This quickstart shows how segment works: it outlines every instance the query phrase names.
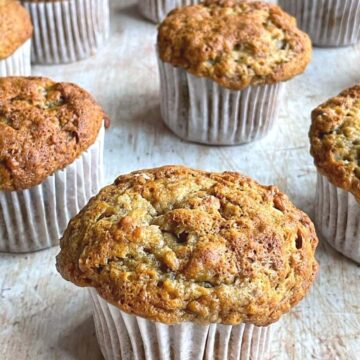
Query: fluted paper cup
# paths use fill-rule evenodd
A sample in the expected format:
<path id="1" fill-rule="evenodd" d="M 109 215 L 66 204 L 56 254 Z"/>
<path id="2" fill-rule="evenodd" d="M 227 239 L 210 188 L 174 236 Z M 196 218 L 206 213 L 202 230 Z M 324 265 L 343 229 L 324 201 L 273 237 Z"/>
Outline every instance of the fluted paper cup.
<path id="1" fill-rule="evenodd" d="M 360 0 L 279 0 L 278 3 L 285 11 L 296 17 L 298 25 L 302 30 L 309 34 L 314 45 L 327 47 L 335 47 L 346 46 L 360 42 Z"/>
<path id="2" fill-rule="evenodd" d="M 265 359 L 269 347 L 270 327 L 258 327 L 248 324 L 243 324 L 235 326 L 215 324 L 207 325 L 199 325 L 191 323 L 185 323 L 174 325 L 168 325 L 152 321 L 126 313 L 108 303 L 100 297 L 95 289 L 91 288 L 89 290 L 93 311 L 97 337 L 102 353 L 106 360 L 183 360 L 187 359 L 196 360 L 228 359 L 247 360 Z"/>
<path id="3" fill-rule="evenodd" d="M 331 184 L 327 178 L 318 173 L 315 215 L 316 226 L 319 232 L 326 241 L 339 252 L 358 263 L 360 263 L 360 205 L 355 196 L 348 192 Z"/>
<path id="4" fill-rule="evenodd" d="M 109 10 L 109 0 L 74 0 L 42 1 L 34 2 L 23 0 L 23 4 L 30 13 L 34 29 L 33 35 L 32 54 L 32 62 L 43 64 L 50 64 L 74 62 L 90 56 L 96 53 L 97 49 L 103 45 L 109 36 L 110 29 Z"/>
<path id="5" fill-rule="evenodd" d="M 160 74 L 161 96 L 161 114 L 164 122 L 177 136 L 188 141 L 214 145 L 235 145 L 250 142 L 265 136 L 273 126 L 277 113 L 284 83 L 278 83 L 270 85 L 251 86 L 240 91 L 226 89 L 210 79 L 193 76 L 184 69 L 175 67 L 158 59 Z"/>
<path id="6" fill-rule="evenodd" d="M 138 4 L 140 12 L 144 17 L 150 20 L 155 23 L 158 23 L 162 21 L 170 11 L 176 8 L 189 5 L 194 5 L 200 2 L 200 0 L 139 0 Z"/>
<path id="7" fill-rule="evenodd" d="M 12 55 L 7 58 L 0 61 L 0 77 L 11 76 L 27 76 L 31 74 L 31 40 L 27 40 L 24 44 L 19 47 Z"/>
<path id="8" fill-rule="evenodd" d="M 57 245 L 71 218 L 75 216 L 86 204 L 90 198 L 97 194 L 102 185 L 103 163 L 104 127 L 102 127 L 95 143 L 74 162 L 62 170 L 56 172 L 39 185 L 27 190 L 8 192 L 0 192 L 0 252 L 27 252 L 39 250 Z"/>

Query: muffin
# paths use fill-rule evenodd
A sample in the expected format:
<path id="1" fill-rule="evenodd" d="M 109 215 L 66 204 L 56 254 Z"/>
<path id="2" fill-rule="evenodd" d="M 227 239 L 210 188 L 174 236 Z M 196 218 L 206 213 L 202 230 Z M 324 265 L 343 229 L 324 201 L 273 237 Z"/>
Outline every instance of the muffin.
<path id="1" fill-rule="evenodd" d="M 169 12 L 175 8 L 184 6 L 188 5 L 192 5 L 196 4 L 200 2 L 200 0 L 139 0 L 138 4 L 140 12 L 144 17 L 155 23 L 162 21 Z"/>
<path id="2" fill-rule="evenodd" d="M 339 252 L 360 264 L 360 130 L 360 85 L 348 89 L 321 105 L 312 112 L 312 123 L 310 131 L 311 153 L 314 158 L 318 173 L 317 181 L 316 212 L 315 222 L 321 235 Z"/>
<path id="3" fill-rule="evenodd" d="M 311 58 L 311 43 L 307 35 L 297 29 L 295 19 L 283 12 L 278 6 L 264 2 L 232 1 L 216 0 L 177 9 L 171 12 L 161 24 L 158 33 L 158 46 L 161 92 L 161 111 L 164 122 L 175 134 L 186 140 L 202 143 L 218 145 L 232 145 L 250 142 L 267 134 L 276 118 L 283 82 L 304 71 Z"/>
<path id="4" fill-rule="evenodd" d="M 30 75 L 30 51 L 31 45 L 32 27 L 29 15 L 26 10 L 22 7 L 18 1 L 12 0 L 0 0 L 0 77 L 15 75 Z"/>
<path id="5" fill-rule="evenodd" d="M 42 64 L 53 64 L 74 62 L 88 57 L 95 54 L 98 49 L 103 45 L 109 36 L 110 23 L 109 14 L 109 0 L 22 0 L 25 7 L 29 10 L 34 27 L 34 33 L 32 49 L 32 62 Z"/>
<path id="6" fill-rule="evenodd" d="M 359 42 L 360 36 L 359 8 L 360 4 L 360 0 L 350 0 L 346 1 L 342 0 L 278 0 L 278 4 L 287 12 L 296 17 L 299 27 L 304 31 L 309 34 L 314 45 L 325 47 L 337 47 L 350 45 Z"/>
<path id="7" fill-rule="evenodd" d="M 0 77 L 0 251 L 13 252 L 24 252 L 33 251 L 56 245 L 71 218 L 86 204 L 90 197 L 97 193 L 101 185 L 104 129 L 104 112 L 88 93 L 76 85 L 67 83 L 57 83 L 47 78 L 35 77 Z"/>
<path id="8" fill-rule="evenodd" d="M 113 184 L 103 189 L 70 223 L 61 241 L 61 251 L 57 258 L 57 268 L 64 278 L 78 285 L 90 288 L 97 335 L 105 359 L 133 358 L 166 359 L 212 359 L 255 358 L 256 354 L 264 354 L 267 348 L 270 325 L 304 297 L 313 282 L 318 267 L 314 254 L 318 241 L 312 224 L 307 215 L 295 208 L 286 196 L 273 186 L 262 186 L 249 178 L 233 172 L 215 173 L 194 170 L 178 166 L 169 166 L 141 171 L 118 177 Z"/>

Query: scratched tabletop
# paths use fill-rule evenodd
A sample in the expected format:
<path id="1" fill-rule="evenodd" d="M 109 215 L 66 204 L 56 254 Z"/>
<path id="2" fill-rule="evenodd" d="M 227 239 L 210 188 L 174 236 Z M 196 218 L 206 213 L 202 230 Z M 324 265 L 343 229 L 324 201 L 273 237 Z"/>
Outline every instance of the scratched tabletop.
<path id="1" fill-rule="evenodd" d="M 312 62 L 305 73 L 288 82 L 285 94 L 275 127 L 266 138 L 247 145 L 231 147 L 211 147 L 184 142 L 172 134 L 162 123 L 159 106 L 159 81 L 155 53 L 156 27 L 140 17 L 134 1 L 113 0 L 111 6 L 112 34 L 106 46 L 94 57 L 74 64 L 55 66 L 35 66 L 32 74 L 48 76 L 58 81 L 75 82 L 89 91 L 107 111 L 112 121 L 111 128 L 107 131 L 105 147 L 105 184 L 111 183 L 117 175 L 139 169 L 171 164 L 183 164 L 191 167 L 214 171 L 232 170 L 242 172 L 265 184 L 275 184 L 291 198 L 296 205 L 313 217 L 316 172 L 309 151 L 308 132 L 311 110 L 323 101 L 355 83 L 360 83 L 360 46 L 337 49 L 315 49 Z M 87 291 L 63 280 L 55 270 L 55 257 L 60 248 L 55 248 L 25 255 L 0 255 L 0 360 L 43 359 L 74 359 L 85 360 L 102 359 L 96 338 Z M 304 301 L 279 321 L 271 343 L 270 359 L 360 359 L 360 267 L 335 252 L 322 240 L 317 253 L 321 270 L 314 286 Z"/>

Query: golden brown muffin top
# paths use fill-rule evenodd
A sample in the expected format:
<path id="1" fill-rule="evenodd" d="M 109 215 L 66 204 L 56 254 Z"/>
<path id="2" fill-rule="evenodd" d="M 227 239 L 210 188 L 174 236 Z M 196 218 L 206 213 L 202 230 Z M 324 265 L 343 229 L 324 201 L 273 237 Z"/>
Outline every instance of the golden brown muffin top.
<path id="1" fill-rule="evenodd" d="M 105 116 L 103 110 L 87 92 L 76 85 L 68 83 L 57 83 L 47 78 L 35 77 L 5 77 L 0 79 L 0 191 L 23 190 L 37 185 L 54 172 L 65 167 L 71 163 L 95 141 Z"/>
<path id="2" fill-rule="evenodd" d="M 250 85 L 269 84 L 287 80 L 304 71 L 311 58 L 311 42 L 308 36 L 297 28 L 295 19 L 283 11 L 276 5 L 257 1 L 253 2 L 226 0 L 215 0 L 202 3 L 197 5 L 184 7 L 173 10 L 160 25 L 158 35 L 158 47 L 161 60 L 174 66 L 184 68 L 193 75 L 210 78 L 226 88 L 240 90 Z"/>
<path id="3" fill-rule="evenodd" d="M 249 178 L 233 172 L 213 173 L 194 170 L 178 166 L 169 166 L 160 168 L 144 170 L 118 177 L 113 184 L 103 189 L 70 223 L 61 241 L 61 251 L 57 258 L 57 268 L 64 278 L 80 286 L 95 287 L 100 295 L 123 311 L 157 321 L 169 324 L 185 322 L 236 324 L 243 322 L 266 325 L 276 320 L 302 299 L 313 282 L 318 267 L 314 254 L 318 242 L 313 225 L 307 215 L 295 208 L 286 196 L 273 186 L 262 186 Z"/>
<path id="4" fill-rule="evenodd" d="M 360 86 L 358 85 L 339 93 L 339 95 L 329 100 L 312 111 L 312 124 L 310 130 L 311 153 L 315 160 L 315 164 L 320 173 L 327 177 L 334 185 L 352 193 L 356 198 L 360 200 Z"/>
<path id="5" fill-rule="evenodd" d="M 24 7 L 22 7 L 18 1 L 12 0 L 0 0 L 0 60 L 6 59 L 11 55 L 32 36 L 32 26 L 29 14 Z"/>

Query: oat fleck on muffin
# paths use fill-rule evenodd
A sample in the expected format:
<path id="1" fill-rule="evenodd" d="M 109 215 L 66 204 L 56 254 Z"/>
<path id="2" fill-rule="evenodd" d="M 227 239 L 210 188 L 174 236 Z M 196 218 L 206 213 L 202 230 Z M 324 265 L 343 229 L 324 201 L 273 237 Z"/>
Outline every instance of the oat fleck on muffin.
<path id="1" fill-rule="evenodd" d="M 0 79 L 0 191 L 8 191 L 21 190 L 35 186 L 56 171 L 65 167 L 71 163 L 96 140 L 105 115 L 102 109 L 88 93 L 76 85 L 68 83 L 57 83 L 47 78 L 35 77 L 9 77 Z"/>
<path id="2" fill-rule="evenodd" d="M 360 200 L 360 91 L 360 86 L 358 85 L 339 93 L 339 95 L 329 100 L 315 109 L 312 113 L 312 123 L 310 131 L 311 153 L 314 158 L 316 167 L 322 175 L 325 175 L 334 185 L 352 193 L 356 197 Z"/>
<path id="3" fill-rule="evenodd" d="M 234 90 L 240 90 L 250 85 L 268 84 L 287 80 L 304 71 L 311 58 L 311 43 L 309 37 L 297 28 L 295 19 L 283 11 L 276 5 L 258 1 L 209 0 L 197 5 L 183 7 L 173 10 L 159 26 L 158 45 L 161 60 L 174 66 L 183 68 L 193 75 L 210 78 L 225 87 Z"/>
<path id="4" fill-rule="evenodd" d="M 168 166 L 160 168 L 144 170 L 121 176 L 111 185 L 103 189 L 70 223 L 61 241 L 61 251 L 57 258 L 57 268 L 64 278 L 80 286 L 94 287 L 102 297 L 125 312 L 163 323 L 172 324 L 190 321 L 203 324 L 216 323 L 228 324 L 251 323 L 262 326 L 272 323 L 302 299 L 313 282 L 318 267 L 314 254 L 318 241 L 312 224 L 308 217 L 298 209 L 275 186 L 262 186 L 249 178 L 233 172 L 215 173 L 194 170 L 178 166 Z"/>

